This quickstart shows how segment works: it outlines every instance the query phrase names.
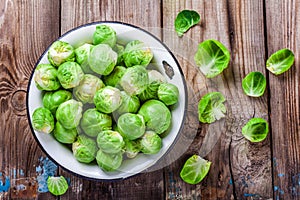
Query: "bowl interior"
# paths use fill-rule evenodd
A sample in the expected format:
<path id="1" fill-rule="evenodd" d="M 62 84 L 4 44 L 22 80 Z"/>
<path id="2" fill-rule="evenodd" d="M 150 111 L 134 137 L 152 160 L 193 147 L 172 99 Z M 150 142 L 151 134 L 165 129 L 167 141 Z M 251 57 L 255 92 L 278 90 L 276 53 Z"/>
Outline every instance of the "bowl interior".
<path id="1" fill-rule="evenodd" d="M 118 40 L 125 44 L 130 41 L 135 40 L 140 40 L 147 44 L 151 49 L 154 55 L 153 62 L 157 68 L 166 78 L 169 82 L 174 84 L 178 87 L 180 95 L 178 103 L 172 107 L 172 125 L 170 129 L 163 139 L 163 146 L 159 153 L 152 155 L 139 154 L 136 158 L 124 160 L 118 171 L 114 172 L 105 172 L 98 167 L 96 163 L 90 164 L 84 164 L 77 161 L 69 148 L 55 140 L 51 134 L 46 134 L 33 130 L 31 123 L 31 116 L 35 109 L 42 106 L 42 92 L 38 90 L 33 79 L 34 71 L 29 82 L 27 101 L 28 116 L 33 135 L 41 147 L 48 156 L 63 168 L 76 174 L 87 178 L 104 180 L 121 179 L 126 178 L 139 173 L 154 165 L 158 160 L 163 159 L 163 156 L 167 154 L 171 147 L 175 142 L 181 129 L 184 120 L 187 101 L 187 91 L 183 74 L 179 65 L 176 59 L 169 49 L 155 37 L 147 31 L 131 25 L 117 22 L 98 22 L 78 27 L 66 33 L 58 39 L 64 41 L 65 41 L 76 47 L 87 42 L 91 43 L 92 36 L 98 24 L 106 24 L 112 27 L 117 33 Z M 49 63 L 47 59 L 47 49 L 37 62 L 36 66 L 41 63 Z M 171 78 L 167 75 L 169 70 L 173 70 L 174 74 Z"/>

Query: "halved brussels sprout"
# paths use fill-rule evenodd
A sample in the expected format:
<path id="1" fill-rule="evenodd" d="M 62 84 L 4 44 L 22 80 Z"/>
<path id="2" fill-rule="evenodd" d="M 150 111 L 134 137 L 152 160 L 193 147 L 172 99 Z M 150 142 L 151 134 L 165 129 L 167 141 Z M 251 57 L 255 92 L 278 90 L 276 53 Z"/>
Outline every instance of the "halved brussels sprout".
<path id="1" fill-rule="evenodd" d="M 121 91 L 122 101 L 121 105 L 119 107 L 116 111 L 117 114 L 120 115 L 124 114 L 125 113 L 137 113 L 137 112 L 140 107 L 140 102 L 138 97 L 133 95 L 133 96 L 128 95 L 125 91 Z"/>
<path id="2" fill-rule="evenodd" d="M 106 44 L 97 44 L 92 50 L 88 59 L 88 63 L 91 69 L 96 73 L 102 75 L 106 75 L 110 74 L 113 70 L 117 62 L 117 58 L 118 56 L 116 52 L 114 52 L 110 46 Z"/>
<path id="3" fill-rule="evenodd" d="M 66 90 L 58 90 L 54 92 L 46 92 L 43 97 L 43 106 L 51 111 L 52 114 L 55 115 L 57 109 L 60 104 L 66 101 L 71 99 L 72 97 L 72 93 Z"/>
<path id="4" fill-rule="evenodd" d="M 35 71 L 34 80 L 36 85 L 39 90 L 52 91 L 59 89 L 61 86 L 57 76 L 57 69 L 50 64 L 40 64 L 36 67 Z"/>
<path id="5" fill-rule="evenodd" d="M 84 74 L 80 66 L 80 65 L 75 62 L 65 62 L 59 66 L 57 73 L 57 76 L 63 88 L 68 89 L 73 88 L 79 85 L 81 81 L 84 77 Z"/>
<path id="6" fill-rule="evenodd" d="M 97 150 L 97 146 L 96 141 L 84 135 L 79 135 L 77 138 L 76 143 L 75 141 L 72 145 L 72 148 L 73 154 L 78 161 L 84 163 L 88 163 L 92 162 L 95 158 L 98 148 Z"/>
<path id="7" fill-rule="evenodd" d="M 91 74 L 85 74 L 82 81 L 81 80 L 80 84 L 73 89 L 73 93 L 75 98 L 83 103 L 88 103 L 92 104 L 93 103 L 93 99 L 95 95 L 96 91 L 97 91 L 100 89 L 105 87 L 105 86 L 101 79 Z"/>
<path id="8" fill-rule="evenodd" d="M 115 153 L 117 154 L 112 154 L 106 153 L 101 150 L 98 150 L 96 157 L 96 160 L 99 167 L 105 171 L 114 171 L 118 169 L 121 165 L 123 160 L 123 157 L 121 152 Z"/>
<path id="9" fill-rule="evenodd" d="M 126 71 L 126 68 L 122 66 L 116 66 L 112 72 L 108 75 L 107 76 L 103 76 L 103 80 L 105 84 L 106 85 L 119 88 L 120 86 L 119 84 L 122 77 Z"/>
<path id="10" fill-rule="evenodd" d="M 199 121 L 203 123 L 212 123 L 224 117 L 225 117 L 226 109 L 225 105 L 223 104 L 226 100 L 224 96 L 219 92 L 212 92 L 208 93 L 201 98 L 198 104 L 198 111 Z"/>
<path id="11" fill-rule="evenodd" d="M 125 144 L 123 138 L 119 132 L 110 130 L 104 130 L 99 133 L 97 137 L 97 144 L 98 146 L 103 152 L 112 154 L 120 152 L 123 148 Z"/>
<path id="12" fill-rule="evenodd" d="M 88 62 L 88 60 L 90 53 L 94 46 L 90 44 L 86 43 L 82 45 L 75 49 L 75 53 L 76 61 L 81 67 L 84 73 L 88 73 L 90 74 L 94 72 L 90 69 Z"/>
<path id="13" fill-rule="evenodd" d="M 143 92 L 147 87 L 149 81 L 147 69 L 146 71 L 145 67 L 138 65 L 135 66 L 131 67 L 126 69 L 126 71 L 124 75 L 122 77 L 120 81 L 120 84 L 123 89 L 130 95 L 137 95 Z"/>
<path id="14" fill-rule="evenodd" d="M 139 141 L 137 140 L 132 140 L 124 139 L 125 143 L 125 153 L 128 159 L 129 158 L 135 158 L 141 150 L 142 147 L 141 146 Z"/>
<path id="15" fill-rule="evenodd" d="M 144 134 L 146 129 L 145 122 L 142 115 L 130 113 L 125 113 L 119 117 L 117 124 L 119 132 L 126 138 L 127 138 L 130 140 L 134 140 L 140 137 Z"/>
<path id="16" fill-rule="evenodd" d="M 79 124 L 80 120 L 82 116 L 82 107 L 83 107 L 82 103 L 77 101 L 73 99 L 71 99 L 59 105 L 56 112 L 56 118 L 58 122 L 60 122 L 63 127 L 67 129 L 71 129 L 76 128 Z"/>
<path id="17" fill-rule="evenodd" d="M 102 44 L 106 44 L 110 46 L 110 47 L 114 47 L 116 43 L 117 39 L 116 33 L 114 29 L 107 25 L 101 24 L 96 26 L 96 29 L 93 35 L 93 44 L 95 45 Z"/>
<path id="18" fill-rule="evenodd" d="M 86 134 L 91 137 L 96 137 L 101 131 L 108 130 L 112 128 L 112 121 L 111 116 L 108 115 L 100 112 L 95 109 L 96 108 L 92 108 L 87 110 L 83 113 L 80 124 L 82 129 L 85 133 Z"/>
<path id="19" fill-rule="evenodd" d="M 293 65 L 294 61 L 294 54 L 291 50 L 287 49 L 280 49 L 271 55 L 268 59 L 266 63 L 266 68 L 271 72 L 276 75 L 282 74 L 283 73 L 289 69 Z"/>
<path id="20" fill-rule="evenodd" d="M 63 127 L 60 123 L 61 122 L 56 122 L 53 134 L 57 141 L 58 141 L 65 144 L 72 144 L 76 140 L 78 133 L 76 128 L 71 129 L 67 129 Z"/>
<path id="21" fill-rule="evenodd" d="M 54 118 L 51 112 L 51 111 L 46 108 L 42 107 L 38 107 L 40 108 L 35 109 L 32 115 L 32 124 L 34 129 L 41 132 L 46 133 L 51 133 L 54 128 Z"/>
<path id="22" fill-rule="evenodd" d="M 95 93 L 94 99 L 94 103 L 98 111 L 105 113 L 111 113 L 117 109 L 118 109 L 122 102 L 122 99 L 120 90 L 116 88 L 109 86 L 107 86 L 99 90 Z"/>
<path id="23" fill-rule="evenodd" d="M 185 163 L 180 173 L 180 177 L 187 183 L 192 184 L 196 184 L 200 182 L 205 178 L 209 171 L 210 170 L 211 162 L 204 159 L 197 155 L 192 155 Z"/>
<path id="24" fill-rule="evenodd" d="M 175 30 L 177 33 L 180 38 L 185 32 L 186 32 L 193 26 L 199 23 L 200 21 L 200 16 L 196 11 L 192 10 L 183 10 L 177 14 L 175 21 Z"/>
<path id="25" fill-rule="evenodd" d="M 260 72 L 250 72 L 242 81 L 242 87 L 245 94 L 252 97 L 258 97 L 263 95 L 266 88 L 267 81 L 266 80 L 265 76 Z"/>
<path id="26" fill-rule="evenodd" d="M 143 152 L 145 154 L 155 154 L 159 152 L 162 147 L 162 140 L 159 136 L 159 135 L 152 131 L 146 131 L 145 133 L 139 141 L 139 143 L 141 146 L 141 152 Z"/>
<path id="27" fill-rule="evenodd" d="M 131 67 L 137 65 L 147 66 L 151 61 L 153 57 L 153 54 L 150 48 L 145 45 L 144 42 L 137 40 L 133 40 L 126 45 L 124 50 L 123 55 L 124 62 L 127 67 Z"/>
<path id="28" fill-rule="evenodd" d="M 54 66 L 58 67 L 59 66 L 63 63 L 69 61 L 75 61 L 75 55 L 73 46 L 66 42 L 62 41 L 55 41 L 50 47 L 48 53 L 48 59 L 50 63 Z"/>
<path id="29" fill-rule="evenodd" d="M 179 95 L 179 91 L 176 85 L 169 83 L 161 83 L 158 88 L 157 95 L 159 100 L 160 100 L 167 105 L 167 106 L 176 104 L 178 101 Z"/>
<path id="30" fill-rule="evenodd" d="M 242 133 L 246 139 L 247 139 L 252 142 L 260 142 L 264 140 L 267 136 L 269 131 L 268 124 L 268 123 L 265 119 L 259 118 L 251 118 L 247 123 L 242 129 Z"/>
<path id="31" fill-rule="evenodd" d="M 228 66 L 230 59 L 230 54 L 226 47 L 220 42 L 219 41 L 210 39 L 211 40 L 206 40 L 198 45 L 198 49 L 194 57 L 194 59 L 196 63 L 199 67 L 201 72 L 208 78 L 212 78 L 222 73 L 224 69 L 226 69 Z"/>
<path id="32" fill-rule="evenodd" d="M 145 121 L 145 122 L 147 129 L 153 130 L 155 133 L 160 134 L 164 132 L 170 127 L 171 123 L 171 113 L 167 106 L 165 104 L 158 100 L 148 100 L 141 106 L 139 112 L 138 110 L 138 114 L 142 115 Z"/>

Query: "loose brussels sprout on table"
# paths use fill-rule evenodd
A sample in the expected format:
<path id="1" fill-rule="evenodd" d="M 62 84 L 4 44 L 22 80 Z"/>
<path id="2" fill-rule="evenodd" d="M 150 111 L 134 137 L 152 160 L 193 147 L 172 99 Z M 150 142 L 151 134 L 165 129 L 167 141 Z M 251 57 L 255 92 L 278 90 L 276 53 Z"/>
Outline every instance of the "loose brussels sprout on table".
<path id="1" fill-rule="evenodd" d="M 242 133 L 245 138 L 252 142 L 260 142 L 262 141 L 267 137 L 269 130 L 268 126 L 268 122 L 264 119 L 260 118 L 252 118 L 252 119 L 248 121 L 246 125 L 242 128 Z"/>
<path id="2" fill-rule="evenodd" d="M 56 68 L 49 64 L 40 64 L 36 67 L 35 72 L 34 80 L 36 85 L 39 90 L 52 91 L 59 89 L 61 86 L 57 74 L 58 73 Z"/>
<path id="3" fill-rule="evenodd" d="M 265 76 L 260 72 L 250 72 L 242 81 L 242 86 L 243 90 L 246 95 L 254 97 L 258 97 L 263 95 L 266 87 L 267 82 Z"/>
<path id="4" fill-rule="evenodd" d="M 290 68 L 293 64 L 295 59 L 294 53 L 291 50 L 287 49 L 281 49 L 271 55 L 267 60 L 266 64 L 266 68 L 271 72 L 276 75 L 282 74 L 283 73 L 290 69 Z"/>
<path id="5" fill-rule="evenodd" d="M 199 23 L 200 21 L 200 16 L 196 11 L 192 10 L 181 10 L 183 11 L 179 12 L 175 20 L 175 30 L 177 33 L 180 38 L 185 32 L 186 32 L 193 26 Z"/>

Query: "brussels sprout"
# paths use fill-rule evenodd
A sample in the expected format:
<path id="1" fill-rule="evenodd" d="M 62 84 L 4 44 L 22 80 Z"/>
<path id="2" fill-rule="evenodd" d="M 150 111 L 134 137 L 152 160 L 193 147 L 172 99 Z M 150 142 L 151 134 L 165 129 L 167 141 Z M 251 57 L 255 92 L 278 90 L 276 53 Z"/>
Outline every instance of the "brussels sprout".
<path id="1" fill-rule="evenodd" d="M 60 143 L 71 144 L 76 140 L 78 133 L 76 128 L 71 129 L 67 129 L 63 127 L 60 123 L 61 122 L 56 122 L 54 130 L 54 134 L 53 134 L 57 141 L 62 142 Z"/>
<path id="2" fill-rule="evenodd" d="M 102 44 L 106 44 L 110 46 L 110 47 L 114 47 L 116 43 L 117 39 L 115 30 L 114 30 L 109 26 L 102 24 L 96 26 L 96 30 L 93 35 L 93 44 L 95 45 Z"/>
<path id="3" fill-rule="evenodd" d="M 146 131 L 145 133 L 139 141 L 139 142 L 141 146 L 141 152 L 143 152 L 145 154 L 155 154 L 159 152 L 162 147 L 162 140 L 159 136 L 159 135 L 152 131 Z"/>
<path id="4" fill-rule="evenodd" d="M 90 53 L 94 46 L 90 44 L 86 43 L 82 45 L 75 49 L 75 54 L 77 63 L 80 65 L 84 73 L 88 73 L 90 74 L 94 72 L 90 69 L 88 62 L 88 58 L 90 54 Z"/>
<path id="5" fill-rule="evenodd" d="M 43 97 L 43 106 L 51 111 L 52 114 L 55 115 L 57 109 L 60 104 L 66 101 L 71 99 L 72 97 L 72 93 L 66 90 L 58 90 L 54 92 L 46 92 Z"/>
<path id="6" fill-rule="evenodd" d="M 145 132 L 146 126 L 145 128 L 145 123 L 143 118 L 144 117 L 138 114 L 126 113 L 119 117 L 117 124 L 118 129 L 122 135 L 130 140 L 134 140 L 142 136 Z"/>
<path id="7" fill-rule="evenodd" d="M 95 158 L 98 148 L 97 150 L 97 146 L 96 141 L 84 135 L 80 135 L 77 137 L 77 141 L 72 144 L 72 148 L 73 154 L 78 161 L 84 163 L 88 163 L 92 162 Z"/>
<path id="8" fill-rule="evenodd" d="M 252 119 L 248 121 L 246 125 L 242 128 L 242 134 L 243 134 L 245 138 L 252 142 L 260 142 L 262 141 L 267 137 L 269 130 L 267 121 L 261 118 L 252 118 Z"/>
<path id="9" fill-rule="evenodd" d="M 89 74 L 85 74 L 82 81 L 81 80 L 80 84 L 73 89 L 73 93 L 75 98 L 83 103 L 88 103 L 92 104 L 93 103 L 93 99 L 96 92 L 97 91 L 100 89 L 105 87 L 105 86 L 101 79 L 93 75 Z"/>
<path id="10" fill-rule="evenodd" d="M 276 75 L 282 74 L 283 73 L 287 71 L 293 65 L 294 61 L 294 54 L 291 50 L 287 49 L 281 49 L 272 54 L 268 59 L 266 63 L 266 68 L 271 72 Z"/>
<path id="11" fill-rule="evenodd" d="M 138 110 L 140 106 L 140 102 L 138 97 L 136 96 L 132 96 L 128 95 L 125 91 L 121 91 L 122 101 L 121 105 L 120 106 L 116 111 L 117 114 L 120 115 L 126 113 L 136 113 Z"/>
<path id="12" fill-rule="evenodd" d="M 230 54 L 228 50 L 226 48 L 221 42 L 214 40 L 206 40 L 198 45 L 198 49 L 194 57 L 194 59 L 196 63 L 199 67 L 201 72 L 208 78 L 212 78 L 222 73 L 224 69 L 226 69 L 228 66 L 230 59 Z"/>
<path id="13" fill-rule="evenodd" d="M 49 61 L 52 65 L 57 67 L 63 63 L 69 61 L 75 61 L 75 56 L 74 49 L 69 43 L 62 41 L 55 41 L 50 47 L 48 53 L 48 59 Z"/>
<path id="14" fill-rule="evenodd" d="M 124 74 L 126 72 L 126 68 L 122 66 L 116 66 L 112 72 L 108 75 L 107 76 L 103 76 L 103 80 L 106 86 L 107 85 L 114 87 L 118 87 L 116 88 L 120 87 L 119 85 L 121 78 Z"/>
<path id="15" fill-rule="evenodd" d="M 179 91 L 177 87 L 173 84 L 169 83 L 161 83 L 159 87 L 157 93 L 159 101 L 160 100 L 164 103 L 169 106 L 170 105 L 176 104 L 178 100 L 179 96 Z"/>
<path id="16" fill-rule="evenodd" d="M 118 57 L 117 53 L 113 51 L 111 47 L 106 44 L 99 44 L 95 46 L 90 53 L 89 60 L 88 58 L 88 63 L 91 69 L 96 73 L 102 75 L 106 75 L 110 74 L 113 70 L 117 62 L 117 57 Z"/>
<path id="17" fill-rule="evenodd" d="M 153 57 L 153 54 L 149 47 L 145 47 L 147 46 L 141 41 L 137 40 L 133 40 L 126 45 L 124 50 L 123 55 L 124 62 L 127 67 L 131 67 L 137 65 L 147 66 L 151 61 Z"/>
<path id="18" fill-rule="evenodd" d="M 68 89 L 73 88 L 79 85 L 81 81 L 84 77 L 84 74 L 80 66 L 80 65 L 75 62 L 65 62 L 59 66 L 57 73 L 57 76 L 63 88 Z"/>
<path id="19" fill-rule="evenodd" d="M 263 95 L 266 88 L 266 79 L 264 75 L 260 72 L 250 72 L 242 81 L 242 87 L 245 94 L 252 97 L 258 97 Z"/>
<path id="20" fill-rule="evenodd" d="M 132 158 L 136 157 L 141 150 L 142 147 L 141 146 L 139 141 L 133 140 L 124 139 L 125 143 L 125 153 L 127 157 L 128 158 Z"/>
<path id="21" fill-rule="evenodd" d="M 123 157 L 121 152 L 115 153 L 117 154 L 112 154 L 106 153 L 101 150 L 98 150 L 96 157 L 96 160 L 99 167 L 105 171 L 114 171 L 118 169 L 121 165 L 123 160 Z"/>
<path id="22" fill-rule="evenodd" d="M 123 55 L 125 48 L 123 45 L 117 44 L 113 47 L 113 50 L 118 54 L 117 65 L 121 64 L 124 60 L 123 57 Z"/>
<path id="23" fill-rule="evenodd" d="M 198 109 L 199 121 L 203 123 L 211 123 L 224 117 L 225 117 L 226 109 L 226 108 L 223 103 L 226 101 L 224 96 L 219 92 L 212 92 L 208 93 L 201 98 L 198 105 Z"/>
<path id="24" fill-rule="evenodd" d="M 125 143 L 121 134 L 116 131 L 108 130 L 104 130 L 99 133 L 97 137 L 97 144 L 98 146 L 103 152 L 112 154 L 120 152 L 123 148 L 125 144 Z"/>
<path id="25" fill-rule="evenodd" d="M 46 133 L 50 133 L 54 128 L 54 118 L 50 110 L 47 110 L 49 109 L 42 107 L 38 107 L 40 108 L 35 109 L 32 115 L 32 124 L 34 129 L 41 132 Z"/>
<path id="26" fill-rule="evenodd" d="M 122 101 L 121 93 L 119 89 L 109 86 L 107 86 L 99 90 L 95 93 L 94 99 L 94 103 L 98 111 L 105 113 L 111 113 L 114 111 L 121 105 Z"/>
<path id="27" fill-rule="evenodd" d="M 76 128 L 79 124 L 80 120 L 82 116 L 82 103 L 77 101 L 73 99 L 71 99 L 59 105 L 56 112 L 56 118 L 58 122 L 60 122 L 63 127 L 67 129 L 71 129 Z"/>
<path id="28" fill-rule="evenodd" d="M 138 110 L 138 114 L 142 115 L 145 121 L 146 127 L 149 129 L 154 131 L 155 133 L 160 134 L 164 132 L 170 127 L 171 121 L 171 112 L 165 104 L 158 100 L 148 100 L 141 106 L 139 112 Z"/>
<path id="29" fill-rule="evenodd" d="M 59 195 L 63 195 L 67 191 L 69 186 L 66 180 L 63 176 L 56 177 L 52 176 L 49 176 L 47 179 L 47 186 L 49 190 L 49 192 L 53 194 L 54 195 L 58 196 Z"/>
<path id="30" fill-rule="evenodd" d="M 87 135 L 92 137 L 96 137 L 99 133 L 100 132 L 104 130 L 108 130 L 112 128 L 112 121 L 111 116 L 102 113 L 93 108 L 86 110 L 83 114 L 80 124 L 82 129 Z"/>
<path id="31" fill-rule="evenodd" d="M 199 23 L 200 21 L 200 16 L 196 11 L 192 10 L 182 10 L 182 11 L 178 13 L 174 23 L 175 25 L 175 30 L 177 33 L 179 37 L 180 37 L 186 32 L 193 26 Z"/>
<path id="32" fill-rule="evenodd" d="M 49 64 L 40 64 L 36 67 L 35 71 L 34 80 L 36 85 L 39 90 L 51 91 L 59 89 L 61 86 L 57 76 L 57 69 L 51 65 Z"/>
<path id="33" fill-rule="evenodd" d="M 185 163 L 180 173 L 180 177 L 187 183 L 192 184 L 196 184 L 200 182 L 205 178 L 209 171 L 210 170 L 211 162 L 204 159 L 197 155 L 192 155 Z"/>
<path id="34" fill-rule="evenodd" d="M 139 65 L 128 68 L 127 68 L 125 73 L 122 77 L 120 81 L 120 84 L 123 89 L 130 95 L 137 95 L 143 92 L 146 88 L 149 80 L 147 70 L 142 66 Z"/>

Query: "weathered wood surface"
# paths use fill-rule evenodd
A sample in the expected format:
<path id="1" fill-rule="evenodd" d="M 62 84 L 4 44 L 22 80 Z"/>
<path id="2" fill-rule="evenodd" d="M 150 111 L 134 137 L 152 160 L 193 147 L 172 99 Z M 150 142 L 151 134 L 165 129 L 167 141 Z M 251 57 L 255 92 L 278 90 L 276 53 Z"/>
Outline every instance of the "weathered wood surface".
<path id="1" fill-rule="evenodd" d="M 181 138 L 169 158 L 168 165 L 149 173 L 144 173 L 123 181 L 111 182 L 98 182 L 82 179 L 61 169 L 54 171 L 70 179 L 70 190 L 59 199 L 300 199 L 300 140 L 299 59 L 299 41 L 297 34 L 300 30 L 299 22 L 300 2 L 285 0 L 255 0 L 251 1 L 241 0 L 222 0 L 218 1 L 200 0 L 183 1 L 161 0 L 150 1 L 132 0 L 117 1 L 111 0 L 90 1 L 86 0 L 65 0 L 57 1 L 35 0 L 0 0 L 0 100 L 1 120 L 0 143 L 0 193 L 0 199 L 21 199 L 27 197 L 42 199 L 57 199 L 49 193 L 30 191 L 36 189 L 33 185 L 23 192 L 18 186 L 26 180 L 37 184 L 36 178 L 41 175 L 39 170 L 45 160 L 45 155 L 35 142 L 28 124 L 26 113 L 26 87 L 35 63 L 47 46 L 63 33 L 79 25 L 91 22 L 105 20 L 131 23 L 151 31 L 170 47 L 181 64 L 189 89 L 189 104 L 187 117 Z M 210 80 L 204 78 L 194 64 L 193 56 L 199 42 L 212 37 L 222 42 L 231 51 L 231 63 L 222 75 Z M 199 98 L 208 91 L 221 91 L 226 97 L 227 114 L 226 119 L 210 126 L 198 123 L 196 110 Z M 213 163 L 209 174 L 199 185 L 189 185 L 180 180 L 179 173 L 185 160 L 194 153 L 200 154 Z M 265 69 L 265 61 L 274 51 L 286 47 L 292 49 L 296 57 L 294 66 L 283 75 L 275 76 Z M 241 134 L 241 128 L 251 117 L 262 117 L 270 121 L 270 136 L 261 143 L 253 144 L 244 139 Z M 251 98 L 244 95 L 241 86 L 241 79 L 250 71 L 260 71 L 268 77 L 268 89 L 262 98 Z M 186 33 L 183 38 L 178 38 L 174 31 L 174 20 L 177 13 L 184 9 L 193 9 L 201 14 L 201 22 Z M 1 191 L 7 177 L 10 181 L 10 191 Z"/>

